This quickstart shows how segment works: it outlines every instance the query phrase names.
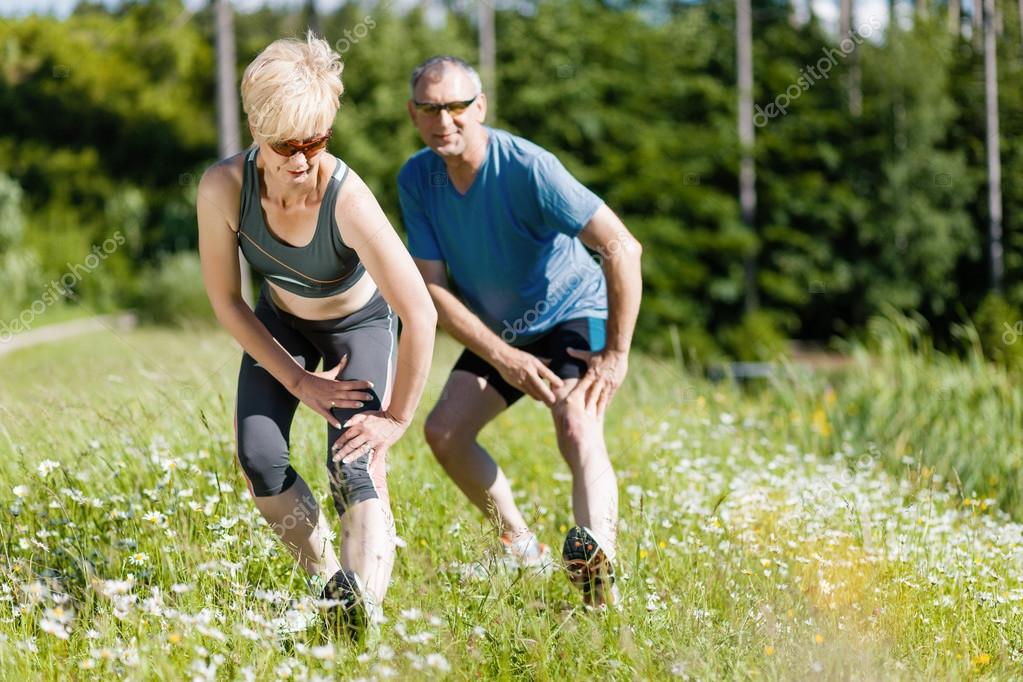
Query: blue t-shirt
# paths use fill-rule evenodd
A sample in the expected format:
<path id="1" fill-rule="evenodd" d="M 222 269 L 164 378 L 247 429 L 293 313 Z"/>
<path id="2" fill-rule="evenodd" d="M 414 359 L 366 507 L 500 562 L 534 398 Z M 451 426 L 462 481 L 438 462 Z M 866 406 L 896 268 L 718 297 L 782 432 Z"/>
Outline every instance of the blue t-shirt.
<path id="1" fill-rule="evenodd" d="M 405 163 L 398 175 L 399 197 L 411 255 L 419 259 L 445 261 L 456 289 L 466 304 L 488 327 L 511 345 L 522 345 L 564 320 L 584 317 L 607 318 L 607 292 L 604 274 L 577 236 L 602 204 L 602 200 L 576 180 L 552 154 L 529 141 L 501 130 L 486 128 L 489 138 L 486 156 L 465 196 L 460 194 L 450 182 L 442 158 L 427 147 L 418 152 Z"/>

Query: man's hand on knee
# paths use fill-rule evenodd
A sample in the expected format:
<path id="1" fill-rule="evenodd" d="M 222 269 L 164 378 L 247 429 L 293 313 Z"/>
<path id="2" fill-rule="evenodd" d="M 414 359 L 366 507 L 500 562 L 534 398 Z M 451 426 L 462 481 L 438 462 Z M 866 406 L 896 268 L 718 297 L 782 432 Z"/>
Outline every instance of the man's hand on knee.
<path id="1" fill-rule="evenodd" d="M 587 371 L 572 390 L 569 398 L 574 396 L 581 398 L 586 410 L 593 413 L 599 418 L 603 418 L 606 408 L 623 382 L 628 370 L 628 352 L 607 349 L 597 352 L 586 351 L 568 348 L 567 352 L 570 356 L 587 362 Z"/>
<path id="2" fill-rule="evenodd" d="M 554 391 L 563 386 L 563 381 L 548 367 L 546 362 L 531 354 L 509 346 L 495 363 L 495 367 L 509 384 L 538 401 L 542 401 L 551 408 L 555 404 L 556 398 Z"/>

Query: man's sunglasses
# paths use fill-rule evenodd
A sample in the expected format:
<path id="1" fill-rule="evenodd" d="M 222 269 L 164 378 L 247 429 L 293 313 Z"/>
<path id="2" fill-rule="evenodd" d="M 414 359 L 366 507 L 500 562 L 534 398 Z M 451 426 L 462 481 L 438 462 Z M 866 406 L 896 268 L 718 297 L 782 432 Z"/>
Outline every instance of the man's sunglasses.
<path id="1" fill-rule="evenodd" d="M 307 159 L 313 157 L 325 148 L 332 134 L 332 128 L 324 134 L 303 140 L 289 140 L 269 143 L 269 145 L 274 152 L 285 157 L 289 157 L 300 152 L 304 154 Z"/>
<path id="2" fill-rule="evenodd" d="M 461 115 L 480 95 L 477 95 L 468 100 L 445 103 L 437 103 L 421 102 L 413 100 L 415 108 L 421 113 L 429 115 L 438 115 L 441 111 L 446 110 L 453 116 Z"/>

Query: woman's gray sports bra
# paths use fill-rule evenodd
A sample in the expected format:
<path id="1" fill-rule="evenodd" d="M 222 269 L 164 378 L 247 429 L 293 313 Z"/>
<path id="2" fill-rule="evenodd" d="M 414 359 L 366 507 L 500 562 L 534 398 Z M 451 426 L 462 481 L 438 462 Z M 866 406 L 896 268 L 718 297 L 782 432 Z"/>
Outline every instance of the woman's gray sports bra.
<path id="1" fill-rule="evenodd" d="M 365 270 L 356 253 L 342 241 L 335 217 L 334 207 L 338 193 L 348 174 L 348 167 L 339 159 L 323 196 L 313 239 L 306 246 L 296 247 L 283 243 L 273 236 L 268 229 L 261 205 L 259 179 L 256 163 L 257 146 L 245 155 L 238 235 L 241 251 L 254 270 L 285 290 L 305 297 L 320 298 L 331 296 L 345 291 L 358 281 Z"/>

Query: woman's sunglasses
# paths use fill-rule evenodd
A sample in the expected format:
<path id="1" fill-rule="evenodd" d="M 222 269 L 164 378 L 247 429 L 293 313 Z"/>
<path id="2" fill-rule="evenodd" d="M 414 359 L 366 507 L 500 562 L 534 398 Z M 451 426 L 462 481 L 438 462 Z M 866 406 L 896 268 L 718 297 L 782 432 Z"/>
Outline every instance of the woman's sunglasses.
<path id="1" fill-rule="evenodd" d="M 332 134 L 332 128 L 324 134 L 303 140 L 289 140 L 269 143 L 269 145 L 274 152 L 285 157 L 289 157 L 300 152 L 304 154 L 307 159 L 313 157 L 325 148 Z"/>
<path id="2" fill-rule="evenodd" d="M 413 100 L 415 108 L 421 113 L 429 115 L 438 115 L 441 111 L 446 110 L 453 116 L 460 115 L 476 100 L 479 94 L 468 100 L 445 103 L 437 103 L 421 102 Z"/>

